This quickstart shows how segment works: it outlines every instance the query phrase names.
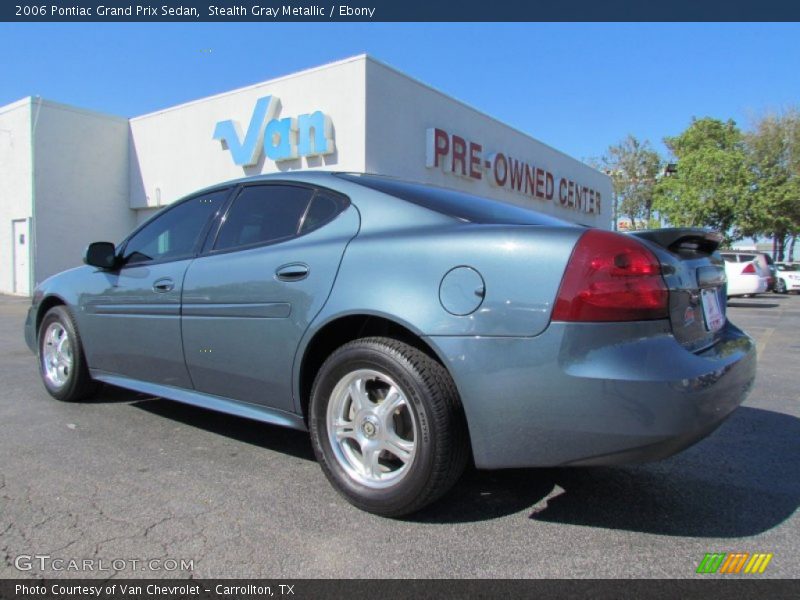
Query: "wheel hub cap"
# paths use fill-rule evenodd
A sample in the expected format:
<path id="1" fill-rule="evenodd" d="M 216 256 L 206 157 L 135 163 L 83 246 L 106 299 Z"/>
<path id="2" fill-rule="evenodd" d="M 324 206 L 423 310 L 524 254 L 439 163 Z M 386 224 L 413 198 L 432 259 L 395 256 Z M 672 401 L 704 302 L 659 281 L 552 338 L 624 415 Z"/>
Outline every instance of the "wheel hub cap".
<path id="1" fill-rule="evenodd" d="M 361 427 L 363 433 L 366 437 L 371 439 L 375 437 L 379 429 L 379 425 L 377 419 L 371 415 L 363 419 Z"/>

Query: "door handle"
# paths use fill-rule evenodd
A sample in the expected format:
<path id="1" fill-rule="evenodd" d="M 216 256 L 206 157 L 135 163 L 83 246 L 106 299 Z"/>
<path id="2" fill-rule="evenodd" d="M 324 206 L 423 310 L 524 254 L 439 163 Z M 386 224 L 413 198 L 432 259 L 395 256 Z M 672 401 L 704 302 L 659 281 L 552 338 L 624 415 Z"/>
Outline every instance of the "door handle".
<path id="1" fill-rule="evenodd" d="M 154 282 L 152 288 L 155 292 L 159 293 L 163 293 L 171 291 L 174 287 L 174 281 L 168 278 L 164 278 L 158 280 Z"/>
<path id="2" fill-rule="evenodd" d="M 276 278 L 281 281 L 290 282 L 303 280 L 307 277 L 310 271 L 308 265 L 301 263 L 292 263 L 279 267 L 276 271 Z"/>

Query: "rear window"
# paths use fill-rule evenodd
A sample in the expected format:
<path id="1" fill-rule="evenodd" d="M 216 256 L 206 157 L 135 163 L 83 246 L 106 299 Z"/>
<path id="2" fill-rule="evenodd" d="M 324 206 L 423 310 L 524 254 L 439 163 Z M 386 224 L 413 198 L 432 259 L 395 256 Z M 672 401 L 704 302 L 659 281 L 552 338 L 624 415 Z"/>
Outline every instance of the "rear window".
<path id="1" fill-rule="evenodd" d="M 574 224 L 528 209 L 454 190 L 417 183 L 409 182 L 385 176 L 353 174 L 337 174 L 347 180 L 443 214 L 472 223 L 565 226 L 574 227 Z"/>
<path id="2" fill-rule="evenodd" d="M 307 233 L 328 222 L 342 210 L 342 199 L 326 191 L 320 190 L 314 196 L 311 203 L 302 219 L 302 223 L 300 229 L 300 234 Z"/>

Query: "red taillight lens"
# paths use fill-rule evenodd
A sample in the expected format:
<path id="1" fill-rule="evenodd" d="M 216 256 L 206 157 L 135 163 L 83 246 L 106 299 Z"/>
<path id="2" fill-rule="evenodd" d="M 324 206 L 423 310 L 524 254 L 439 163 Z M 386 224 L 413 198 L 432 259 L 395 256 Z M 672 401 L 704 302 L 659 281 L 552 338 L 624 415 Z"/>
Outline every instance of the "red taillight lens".
<path id="1" fill-rule="evenodd" d="M 662 277 L 660 264 L 654 254 L 639 241 L 626 235 L 600 230 L 589 230 L 579 239 L 569 262 L 558 293 L 552 318 L 559 321 L 622 321 L 668 318 L 668 290 Z"/>
<path id="2" fill-rule="evenodd" d="M 756 274 L 756 270 L 754 264 L 751 262 L 747 264 L 746 265 L 742 271 L 742 274 Z"/>

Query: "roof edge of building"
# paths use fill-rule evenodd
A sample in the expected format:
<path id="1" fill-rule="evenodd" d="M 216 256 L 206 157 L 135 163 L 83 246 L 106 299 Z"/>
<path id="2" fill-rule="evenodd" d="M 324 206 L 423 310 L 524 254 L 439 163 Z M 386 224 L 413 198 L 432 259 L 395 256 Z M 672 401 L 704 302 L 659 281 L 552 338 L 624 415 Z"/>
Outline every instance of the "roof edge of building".
<path id="1" fill-rule="evenodd" d="M 129 118 L 121 116 L 76 106 L 51 100 L 37 96 L 31 96 L 30 99 L 32 108 L 38 105 L 54 109 L 62 110 L 88 116 L 127 123 Z"/>
<path id="2" fill-rule="evenodd" d="M 132 122 L 138 121 L 197 104 L 216 99 L 221 98 L 253 89 L 307 75 L 333 67 L 339 66 L 353 62 L 365 61 L 370 58 L 366 53 L 362 53 L 339 60 L 312 67 L 295 72 L 241 87 L 182 103 L 134 117 L 129 120 Z"/>
<path id="3" fill-rule="evenodd" d="M 0 107 L 0 114 L 2 114 L 27 106 L 33 111 L 38 107 L 45 106 L 50 108 L 72 112 L 89 116 L 127 123 L 128 118 L 121 116 L 58 102 L 37 96 L 28 96 Z"/>
<path id="4" fill-rule="evenodd" d="M 23 107 L 27 105 L 31 105 L 33 100 L 33 96 L 28 96 L 2 106 L 0 106 L 0 115 Z"/>

